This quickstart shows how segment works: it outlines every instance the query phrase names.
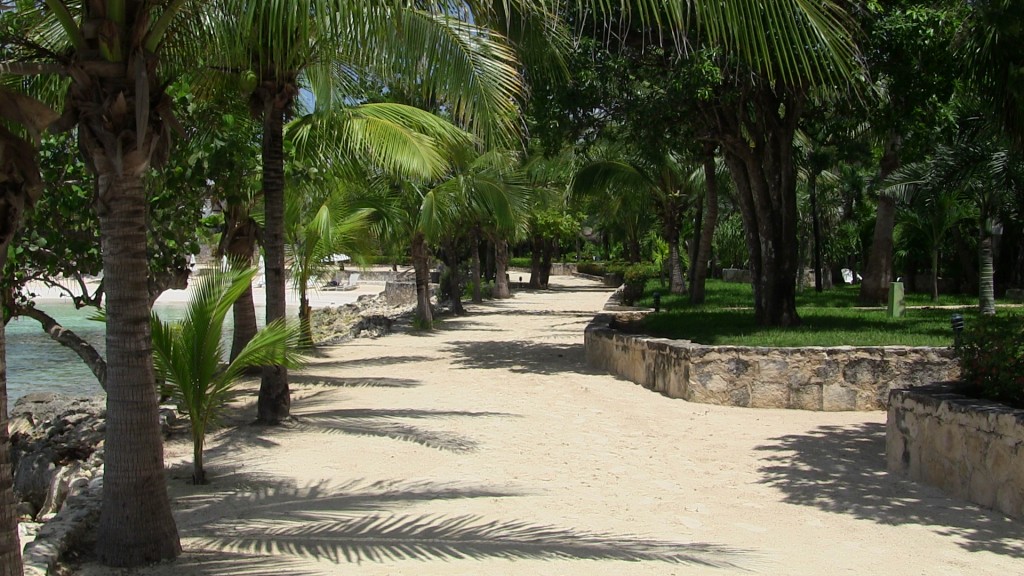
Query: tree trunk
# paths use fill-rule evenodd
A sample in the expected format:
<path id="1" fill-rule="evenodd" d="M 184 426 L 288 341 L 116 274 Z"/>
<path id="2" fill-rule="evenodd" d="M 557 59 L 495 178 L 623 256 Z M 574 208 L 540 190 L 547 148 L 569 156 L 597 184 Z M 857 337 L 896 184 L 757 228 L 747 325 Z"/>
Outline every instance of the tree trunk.
<path id="1" fill-rule="evenodd" d="M 0 576 L 22 576 L 23 567 L 16 506 L 18 502 L 13 490 L 13 466 L 8 421 L 8 406 L 6 360 L 6 324 L 0 316 Z M 9 246 L 21 223 L 24 210 L 33 205 L 42 187 L 34 152 L 25 141 L 5 137 L 2 144 L 6 147 L 4 172 L 18 175 L 20 182 L 8 180 L 0 182 L 0 271 L 5 269 Z M 19 154 L 24 165 L 16 165 L 17 161 L 11 159 Z"/>
<path id="2" fill-rule="evenodd" d="M 544 248 L 544 244 L 543 237 L 539 234 L 534 234 L 532 238 L 531 261 L 531 273 L 529 283 L 529 287 L 533 289 L 542 289 L 542 256 Z"/>
<path id="3" fill-rule="evenodd" d="M 705 303 L 705 290 L 708 267 L 718 215 L 718 200 L 717 196 L 718 188 L 717 175 L 713 150 L 706 152 L 704 163 L 704 168 L 706 187 L 705 194 L 706 212 L 700 228 L 701 232 L 699 246 L 695 260 L 692 264 L 693 273 L 690 289 L 690 302 L 694 304 Z"/>
<path id="4" fill-rule="evenodd" d="M 896 217 L 896 203 L 894 199 L 881 193 L 878 199 L 872 242 L 858 298 L 860 305 L 882 305 L 887 301 L 889 286 L 892 280 L 893 256 L 893 235 Z M 881 182 L 900 166 L 899 154 L 900 136 L 893 135 L 887 140 L 880 164 L 880 168 L 877 181 Z"/>
<path id="5" fill-rule="evenodd" d="M 40 323 L 43 330 L 56 342 L 76 353 L 93 373 L 102 389 L 106 391 L 106 377 L 107 365 L 104 359 L 94 347 L 71 330 L 64 327 L 45 312 L 33 306 L 12 306 L 12 315 L 31 317 Z"/>
<path id="6" fill-rule="evenodd" d="M 473 286 L 472 299 L 472 303 L 482 303 L 481 282 L 480 236 L 479 227 L 474 227 L 470 237 L 470 248 Z"/>
<path id="7" fill-rule="evenodd" d="M 542 252 L 540 268 L 540 287 L 543 289 L 547 289 L 549 285 L 555 241 L 552 239 L 545 239 L 542 243 Z"/>
<path id="8" fill-rule="evenodd" d="M 247 268 L 252 265 L 258 234 L 258 227 L 245 208 L 235 203 L 230 203 L 226 214 L 225 231 L 220 250 L 221 254 L 227 257 L 229 263 L 232 267 Z M 233 333 L 230 359 L 234 360 L 245 346 L 255 335 L 257 331 L 256 315 L 252 288 L 250 285 L 233 304 Z"/>
<path id="9" fill-rule="evenodd" d="M 97 531 L 97 557 L 106 565 L 133 566 L 177 557 L 181 549 L 167 494 L 157 396 L 153 367 L 147 275 L 139 271 L 147 270 L 146 235 L 147 201 L 142 180 L 143 171 L 127 165 L 123 175 L 115 175 L 108 164 L 99 176 L 98 210 L 101 230 L 104 280 L 107 303 L 106 341 L 107 373 L 107 397 L 104 480 L 100 521 Z"/>
<path id="10" fill-rule="evenodd" d="M 991 227 L 987 217 L 983 214 L 980 228 L 979 241 L 979 312 L 984 315 L 995 315 L 994 278 L 993 253 Z"/>
<path id="11" fill-rule="evenodd" d="M 432 330 L 432 313 L 430 299 L 430 269 L 425 237 L 422 232 L 416 232 L 413 236 L 411 246 L 411 253 L 416 280 L 417 306 L 415 320 L 417 326 L 422 329 Z"/>
<path id="12" fill-rule="evenodd" d="M 628 261 L 635 264 L 640 263 L 642 259 L 641 254 L 641 245 L 639 237 L 635 231 L 627 232 L 627 239 Z"/>
<path id="13" fill-rule="evenodd" d="M 817 171 L 812 171 L 809 176 L 808 181 L 808 186 L 810 197 L 812 224 L 813 248 L 813 264 L 815 280 L 815 290 L 819 293 L 823 292 L 822 244 L 820 229 L 820 222 L 817 204 L 817 181 L 819 174 Z"/>
<path id="14" fill-rule="evenodd" d="M 266 321 L 268 325 L 274 321 L 286 318 L 286 288 L 284 244 L 284 216 L 285 204 L 284 193 L 283 130 L 284 108 L 269 105 L 264 117 L 263 140 L 263 185 L 265 221 L 264 240 L 266 291 Z M 257 406 L 257 423 L 275 425 L 290 417 L 290 394 L 287 367 L 280 365 L 264 366 Z"/>
<path id="15" fill-rule="evenodd" d="M 193 471 L 193 485 L 204 485 L 207 483 L 203 460 L 203 440 L 201 436 L 198 436 L 193 439 L 194 446 L 193 453 L 194 458 Z"/>
<path id="16" fill-rule="evenodd" d="M 462 293 L 461 278 L 459 253 L 457 245 L 455 241 L 450 241 L 446 243 L 445 252 L 447 256 L 448 274 L 448 289 L 450 296 L 452 313 L 458 315 L 465 315 L 465 310 L 461 301 Z"/>
<path id="17" fill-rule="evenodd" d="M 11 442 L 8 426 L 8 402 L 7 389 L 5 324 L 0 320 L 0 576 L 21 576 L 23 570 L 17 513 L 16 509 L 18 502 L 13 489 L 13 467 L 11 449 Z M 0 259 L 0 269 L 2 269 L 10 239 L 0 242 L 0 251 L 4 252 Z"/>
<path id="18" fill-rule="evenodd" d="M 303 288 L 300 298 L 299 318 L 300 328 L 299 345 L 304 348 L 312 348 L 314 344 L 312 335 L 311 324 L 311 318 L 312 312 L 309 300 L 305 290 Z"/>
<path id="19" fill-rule="evenodd" d="M 509 286 L 508 271 L 508 251 L 507 240 L 503 239 L 498 239 L 494 241 L 495 249 L 494 255 L 495 267 L 495 284 L 494 297 L 498 299 L 506 299 L 511 297 Z"/>
<path id="20" fill-rule="evenodd" d="M 775 93 L 769 87 L 761 86 L 755 89 L 748 107 L 720 111 L 720 119 L 727 127 L 721 135 L 721 143 L 727 164 L 735 182 L 750 258 L 754 296 L 755 321 L 762 326 L 785 327 L 798 325 L 800 320 L 796 310 L 796 274 L 798 266 L 796 172 L 793 154 L 793 140 L 804 97 L 784 90 Z"/>
<path id="21" fill-rule="evenodd" d="M 669 248 L 669 260 L 670 294 L 685 294 L 687 290 L 682 266 L 680 248 L 680 235 L 678 217 L 678 210 L 672 201 L 665 211 L 663 229 L 664 238 Z"/>
<path id="22" fill-rule="evenodd" d="M 938 303 L 939 297 L 938 280 L 939 250 L 935 247 L 931 252 L 931 300 Z"/>

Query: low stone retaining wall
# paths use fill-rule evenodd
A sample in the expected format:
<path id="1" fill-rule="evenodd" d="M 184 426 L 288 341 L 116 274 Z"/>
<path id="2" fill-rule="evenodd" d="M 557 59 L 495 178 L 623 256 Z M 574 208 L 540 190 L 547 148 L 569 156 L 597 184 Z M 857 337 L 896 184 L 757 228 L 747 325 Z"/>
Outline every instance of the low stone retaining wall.
<path id="1" fill-rule="evenodd" d="M 1014 518 L 1024 519 L 1024 410 L 1015 410 L 1000 404 L 969 398 L 953 393 L 949 385 L 934 385 L 910 390 L 893 390 L 890 397 L 887 427 L 886 450 L 889 470 L 937 487 L 952 496 L 995 509 Z"/>
<path id="2" fill-rule="evenodd" d="M 959 372 L 951 349 L 920 347 L 831 347 L 775 348 L 731 346 L 707 346 L 686 341 L 656 338 L 624 332 L 614 328 L 615 315 L 606 313 L 596 316 L 585 331 L 585 352 L 588 365 L 601 369 L 668 396 L 693 402 L 759 408 L 784 408 L 823 411 L 878 410 L 886 408 L 890 390 L 957 379 Z"/>

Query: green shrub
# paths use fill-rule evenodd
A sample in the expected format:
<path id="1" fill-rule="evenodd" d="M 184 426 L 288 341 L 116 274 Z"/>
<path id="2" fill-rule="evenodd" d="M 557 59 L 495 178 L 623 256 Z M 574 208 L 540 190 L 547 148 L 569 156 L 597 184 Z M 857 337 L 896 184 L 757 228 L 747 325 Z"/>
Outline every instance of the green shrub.
<path id="1" fill-rule="evenodd" d="M 957 351 L 960 364 L 963 390 L 966 394 L 999 402 L 1024 409 L 1024 319 L 1017 315 L 981 317 L 967 325 Z"/>
<path id="2" fill-rule="evenodd" d="M 643 297 L 645 286 L 649 280 L 659 278 L 660 275 L 658 266 L 650 264 L 634 264 L 624 269 L 623 276 L 624 289 L 622 299 L 623 305 L 631 305 L 638 300 Z"/>
<path id="3" fill-rule="evenodd" d="M 586 274 L 596 276 L 603 276 L 605 273 L 605 262 L 587 261 L 582 261 L 577 266 L 577 271 L 582 274 Z"/>
<path id="4" fill-rule="evenodd" d="M 482 299 L 488 300 L 493 299 L 494 283 L 493 281 L 485 281 L 481 280 L 480 286 Z M 473 293 L 473 282 L 467 278 L 463 291 L 463 299 L 468 301 L 472 299 Z"/>
<path id="5" fill-rule="evenodd" d="M 511 268 L 524 268 L 529 269 L 532 265 L 532 261 L 531 257 L 514 257 L 509 259 L 509 264 L 507 265 Z"/>

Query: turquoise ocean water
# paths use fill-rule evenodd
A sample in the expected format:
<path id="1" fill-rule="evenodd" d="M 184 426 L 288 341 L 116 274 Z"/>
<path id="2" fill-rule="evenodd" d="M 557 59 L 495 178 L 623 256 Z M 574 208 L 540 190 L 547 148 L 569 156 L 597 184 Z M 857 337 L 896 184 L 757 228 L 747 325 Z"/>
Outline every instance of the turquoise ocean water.
<path id="1" fill-rule="evenodd" d="M 9 407 L 20 397 L 30 392 L 55 392 L 75 396 L 93 396 L 103 393 L 92 373 L 75 353 L 53 341 L 42 329 L 38 322 L 29 318 L 17 318 L 8 323 L 6 328 L 7 348 L 7 367 Z M 36 304 L 42 309 L 97 348 L 102 355 L 104 351 L 104 324 L 87 319 L 94 313 L 92 309 L 76 310 L 70 302 L 57 301 Z M 175 320 L 183 315 L 184 303 L 157 303 L 154 308 L 164 320 Z M 261 320 L 266 312 L 257 305 L 257 318 Z M 226 336 L 230 339 L 230 316 L 226 328 Z"/>

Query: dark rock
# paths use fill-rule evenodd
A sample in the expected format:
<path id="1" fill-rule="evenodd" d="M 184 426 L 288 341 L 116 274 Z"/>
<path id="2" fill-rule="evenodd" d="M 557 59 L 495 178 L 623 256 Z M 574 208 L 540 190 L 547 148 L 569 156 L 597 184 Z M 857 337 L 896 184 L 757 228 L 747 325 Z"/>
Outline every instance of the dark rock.
<path id="1" fill-rule="evenodd" d="M 102 465 L 102 451 L 96 450 L 103 442 L 103 421 L 106 406 L 101 398 L 75 398 L 49 393 L 28 394 L 19 399 L 12 410 L 12 430 L 12 455 L 14 474 L 14 486 L 17 496 L 40 515 L 50 515 L 60 510 L 72 484 L 80 477 L 92 476 L 94 470 Z"/>

